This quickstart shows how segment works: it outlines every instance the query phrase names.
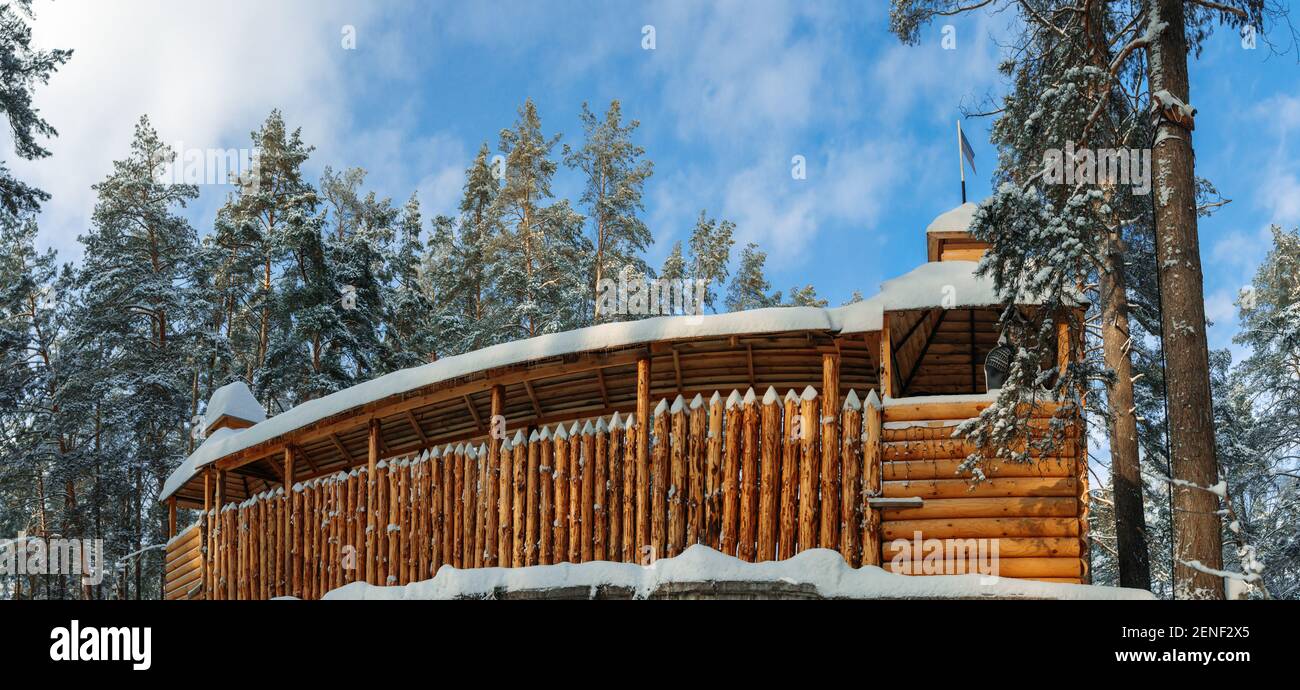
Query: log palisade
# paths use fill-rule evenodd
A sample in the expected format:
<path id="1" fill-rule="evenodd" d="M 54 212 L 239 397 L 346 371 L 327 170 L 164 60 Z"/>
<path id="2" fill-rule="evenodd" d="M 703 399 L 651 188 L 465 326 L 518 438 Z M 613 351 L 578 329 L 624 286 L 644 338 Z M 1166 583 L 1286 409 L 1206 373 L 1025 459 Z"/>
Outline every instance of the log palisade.
<path id="1" fill-rule="evenodd" d="M 976 572 L 980 543 L 996 554 L 1002 576 L 1080 582 L 1085 574 L 1076 459 L 1054 455 L 1020 463 L 997 459 L 980 466 L 986 479 L 972 483 L 963 444 L 936 439 L 954 429 L 949 419 L 916 420 L 916 402 L 885 401 L 849 390 L 835 414 L 827 415 L 815 389 L 780 396 L 771 388 L 760 398 L 734 391 L 727 403 L 661 399 L 650 420 L 649 461 L 642 471 L 635 462 L 636 432 L 634 416 L 605 418 L 517 433 L 499 443 L 494 478 L 487 446 L 462 443 L 376 460 L 374 482 L 367 466 L 297 482 L 289 493 L 277 488 L 222 507 L 174 537 L 166 549 L 166 598 L 259 599 L 287 594 L 314 599 L 334 588 L 357 580 L 404 584 L 432 577 L 442 565 L 474 567 L 494 561 L 505 567 L 598 560 L 640 562 L 676 555 L 692 544 L 712 545 L 745 561 L 782 560 L 808 548 L 832 548 L 854 566 L 877 565 L 901 574 L 924 574 L 919 543 L 934 543 L 941 554 L 936 566 L 942 574 Z M 644 486 L 649 531 L 639 536 L 635 499 Z M 873 507 L 872 498 L 922 498 L 918 507 Z M 826 514 L 833 515 L 834 528 L 825 528 Z M 935 413 L 952 413 L 946 402 Z"/>
<path id="2" fill-rule="evenodd" d="M 985 389 L 983 360 L 998 341 L 1001 306 L 973 269 L 981 245 L 949 222 L 968 210 L 939 217 L 927 236 L 929 261 L 870 299 L 835 309 L 800 308 L 610 323 L 446 358 L 315 400 L 273 418 L 209 409 L 208 438 L 169 479 L 162 493 L 172 537 L 165 550 L 164 596 L 169 599 L 263 599 L 285 595 L 313 599 L 345 584 L 397 585 L 432 578 L 440 568 L 519 567 L 599 560 L 649 564 L 700 543 L 745 561 L 786 560 L 807 549 L 831 549 L 854 567 L 875 566 L 912 576 L 972 572 L 994 554 L 1000 576 L 1067 582 L 1089 582 L 1087 434 L 1074 406 L 1051 398 L 1026 401 L 1017 409 L 1036 443 L 1051 432 L 1059 444 L 980 448 L 956 431 L 996 401 Z M 1079 355 L 1078 336 L 1056 315 L 1058 367 Z M 949 284 L 962 284 L 954 299 L 940 304 Z M 197 515 L 197 523 L 177 531 L 177 519 Z M 1033 302 L 1018 305 L 1024 314 L 1037 313 Z"/>

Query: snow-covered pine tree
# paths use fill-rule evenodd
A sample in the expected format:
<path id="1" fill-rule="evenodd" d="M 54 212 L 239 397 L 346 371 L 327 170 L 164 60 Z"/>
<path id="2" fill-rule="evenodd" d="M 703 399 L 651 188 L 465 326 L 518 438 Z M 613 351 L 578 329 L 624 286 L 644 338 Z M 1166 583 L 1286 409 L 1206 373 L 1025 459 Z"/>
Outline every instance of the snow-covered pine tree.
<path id="1" fill-rule="evenodd" d="M 257 174 L 241 180 L 230 210 L 230 223 L 236 235 L 231 244 L 254 256 L 253 277 L 256 287 L 232 324 L 242 330 L 234 334 L 232 341 L 244 367 L 243 376 L 251 382 L 257 398 L 274 411 L 293 405 L 286 391 L 276 389 L 270 381 L 289 381 L 288 372 L 266 371 L 274 320 L 284 304 L 277 304 L 276 283 L 287 257 L 284 247 L 287 232 L 315 224 L 317 194 L 310 184 L 304 180 L 301 168 L 313 149 L 304 144 L 299 130 L 289 131 L 279 110 L 273 110 L 260 128 L 252 133 L 252 144 L 258 156 Z M 279 324 L 281 332 L 287 325 Z"/>
<path id="2" fill-rule="evenodd" d="M 81 349 L 97 345 L 113 355 L 107 375 L 112 388 L 102 389 L 99 401 L 129 422 L 120 431 L 129 435 L 131 539 L 134 550 L 163 540 L 163 516 L 156 498 L 165 477 L 185 456 L 192 384 L 191 374 L 197 367 L 196 333 L 202 329 L 209 309 L 194 300 L 194 276 L 189 262 L 197 252 L 196 232 L 179 212 L 198 194 L 195 186 L 159 182 L 160 171 L 174 159 L 174 152 L 162 142 L 146 117 L 140 118 L 127 158 L 114 162 L 111 174 L 94 188 L 98 196 L 90 228 L 80 239 L 86 250 L 77 278 L 78 318 L 70 326 L 68 348 Z M 144 568 L 135 567 L 134 595 L 142 596 Z M 95 391 L 95 387 L 83 385 L 82 390 Z M 81 377 L 94 372 L 77 371 Z"/>
<path id="3" fill-rule="evenodd" d="M 383 369 L 388 372 L 429 362 L 437 347 L 434 326 L 434 306 L 422 282 L 424 247 L 421 237 L 423 223 L 417 195 L 413 193 L 403 208 L 396 225 L 396 243 L 387 260 L 393 283 L 388 289 L 386 300 L 386 323 L 384 328 Z"/>
<path id="4" fill-rule="evenodd" d="M 704 305 L 716 313 L 717 309 L 715 304 L 728 277 L 731 251 L 734 241 L 733 237 L 735 226 L 731 221 L 725 220 L 719 221 L 708 216 L 706 210 L 701 210 L 689 240 L 689 257 L 687 277 L 693 280 L 705 280 Z"/>
<path id="5" fill-rule="evenodd" d="M 497 197 L 495 214 L 502 222 L 502 233 L 496 237 L 491 248 L 493 289 L 500 300 L 502 330 L 497 335 L 506 340 L 530 337 L 577 327 L 587 323 L 588 281 L 591 247 L 582 232 L 583 217 L 570 208 L 567 200 L 546 204 L 552 197 L 551 184 L 557 165 L 549 156 L 560 136 L 544 137 L 535 103 L 530 98 L 520 108 L 515 125 L 501 131 L 499 148 L 504 157 L 504 183 Z"/>
<path id="6" fill-rule="evenodd" d="M 682 244 L 680 240 L 675 242 L 669 254 L 665 259 L 658 274 L 658 278 L 662 280 L 675 281 L 679 281 L 687 277 L 685 261 L 682 252 Z"/>
<path id="7" fill-rule="evenodd" d="M 614 279 L 621 270 L 630 266 L 634 272 L 645 274 L 649 272 L 642 255 L 653 241 L 653 235 L 637 213 L 644 210 L 642 202 L 643 187 L 653 170 L 653 162 L 644 159 L 644 149 L 631 141 L 632 134 L 640 126 L 636 119 L 623 126 L 620 101 L 613 100 L 603 119 L 598 119 L 584 102 L 580 116 L 586 137 L 580 148 L 563 147 L 565 164 L 584 173 L 585 185 L 580 202 L 585 205 L 591 225 L 595 253 L 591 263 L 591 284 L 592 322 L 598 323 L 611 317 L 600 312 L 599 287 L 601 279 Z"/>
<path id="8" fill-rule="evenodd" d="M 430 236 L 421 263 L 422 268 L 420 286 L 433 305 L 429 318 L 433 341 L 431 360 L 467 351 L 468 343 L 480 342 L 488 344 L 492 335 L 486 321 L 475 318 L 471 309 L 466 309 L 469 297 L 461 297 L 462 273 L 459 267 L 460 249 L 456 239 L 457 219 L 440 214 L 432 219 Z M 485 299 L 480 305 L 488 306 Z"/>
<path id="9" fill-rule="evenodd" d="M 1281 448 L 1300 440 L 1300 231 L 1293 229 L 1288 231 L 1272 226 L 1273 246 L 1256 273 L 1251 286 L 1243 291 L 1238 301 L 1242 330 L 1233 340 L 1250 348 L 1250 355 L 1243 361 L 1240 371 L 1267 410 L 1269 433 L 1275 438 L 1270 445 Z"/>
<path id="10" fill-rule="evenodd" d="M 26 533 L 43 538 L 62 531 L 63 525 L 58 524 L 51 488 L 61 486 L 56 475 L 68 476 L 57 399 L 59 363 L 56 359 L 62 306 L 54 300 L 56 285 L 55 257 L 52 251 L 39 252 L 35 249 L 36 223 L 30 218 L 19 218 L 5 209 L 0 211 L 0 485 L 6 487 L 0 495 L 7 500 L 0 507 L 0 525 L 10 530 L 6 534 Z"/>
<path id="11" fill-rule="evenodd" d="M 1247 574 L 1251 555 L 1268 567 L 1262 575 L 1262 584 L 1274 598 L 1294 598 L 1300 594 L 1300 547 L 1293 535 L 1295 525 L 1300 523 L 1300 474 L 1296 461 L 1300 448 L 1296 440 L 1300 435 L 1300 231 L 1272 227 L 1273 246 L 1256 273 L 1251 286 L 1242 290 L 1238 303 L 1242 331 L 1233 339 L 1250 350 L 1245 360 L 1232 371 L 1215 371 L 1216 428 L 1220 462 L 1230 489 L 1229 502 L 1238 524 L 1229 526 L 1225 551 L 1228 569 Z M 1242 557 L 1246 546 L 1258 550 Z"/>
<path id="12" fill-rule="evenodd" d="M 241 364 L 240 376 L 251 382 L 256 397 L 274 413 L 292 406 L 308 384 L 293 365 L 286 333 L 295 326 L 283 318 L 294 308 L 276 295 L 282 273 L 287 269 L 291 256 L 285 249 L 290 243 L 300 248 L 298 259 L 307 255 L 301 249 L 314 231 L 318 236 L 320 219 L 316 218 L 317 191 L 303 177 L 301 168 L 313 149 L 302 142 L 300 130 L 289 131 L 279 110 L 273 110 L 260 128 L 252 133 L 252 143 L 257 155 L 257 174 L 242 178 L 229 205 L 228 220 L 217 225 L 218 243 L 232 252 L 232 269 L 248 268 L 253 273 L 229 280 L 235 300 L 228 327 L 232 347 Z M 277 363 L 267 362 L 272 348 L 272 336 L 278 334 Z M 238 294 L 252 279 L 252 292 Z M 313 267 L 298 264 L 299 275 Z M 286 240 L 294 232 L 295 240 Z"/>
<path id="13" fill-rule="evenodd" d="M 493 272 L 499 268 L 495 255 L 502 229 L 497 201 L 501 185 L 495 176 L 488 146 L 484 142 L 467 172 L 455 228 L 451 219 L 434 219 L 435 241 L 431 242 L 430 255 L 440 257 L 429 266 L 436 289 L 439 331 L 445 355 L 475 350 L 500 341 L 499 331 L 505 326 L 503 304 L 495 290 L 497 282 Z"/>
<path id="14" fill-rule="evenodd" d="M 757 243 L 749 242 L 742 250 L 736 274 L 729 284 L 725 305 L 730 312 L 776 306 L 780 305 L 781 301 L 780 293 L 769 294 L 770 284 L 764 276 L 766 253 L 758 249 Z"/>
<path id="15" fill-rule="evenodd" d="M 789 292 L 787 300 L 783 304 L 783 306 L 797 306 L 826 307 L 828 303 L 827 299 L 819 298 L 813 285 L 807 284 L 802 287 L 792 287 Z"/>
<path id="16" fill-rule="evenodd" d="M 338 176 L 328 167 L 322 177 L 321 188 L 325 207 L 324 228 L 326 263 L 333 282 L 329 289 L 332 309 L 320 313 L 338 318 L 338 331 L 332 336 L 324 338 L 325 346 L 335 351 L 343 364 L 346 383 L 367 380 L 382 370 L 387 306 L 385 302 L 392 281 L 391 248 L 395 234 L 394 227 L 401 213 L 388 198 L 379 199 L 373 191 L 361 192 L 367 172 L 355 167 Z"/>
<path id="17" fill-rule="evenodd" d="M 31 28 L 26 21 L 33 18 L 30 0 L 18 0 L 0 5 L 0 81 L 5 86 L 0 91 L 0 109 L 8 123 L 16 155 L 27 160 L 36 160 L 50 155 L 37 138 L 58 136 L 56 130 L 40 116 L 33 104 L 32 93 L 36 85 L 47 83 L 51 75 L 72 56 L 72 51 L 62 49 L 38 50 L 31 47 Z M 4 162 L 0 160 L 0 208 L 11 215 L 19 216 L 37 211 L 48 194 L 13 177 Z"/>
<path id="18" fill-rule="evenodd" d="M 55 398 L 60 380 L 57 371 L 59 324 L 65 304 L 58 300 L 53 251 L 37 252 L 33 246 L 37 228 L 32 218 L 49 195 L 13 176 L 4 161 L 0 161 L 0 368 L 0 487 L 0 524 L 8 534 L 24 533 L 49 536 L 53 526 L 58 532 L 75 530 L 75 487 L 69 487 L 64 478 L 74 476 L 73 468 L 63 457 L 69 446 L 62 442 L 63 422 Z M 30 0 L 18 0 L 0 6 L 0 77 L 0 109 L 9 125 L 14 153 L 24 160 L 37 160 L 51 155 L 38 139 L 58 134 L 33 105 L 33 92 L 38 84 L 43 85 L 71 56 L 71 50 L 35 50 L 31 44 L 32 33 L 28 21 L 34 18 Z M 64 489 L 63 525 L 52 526 L 47 479 Z M 24 595 L 22 579 L 15 576 L 10 594 L 16 599 Z M 47 598 L 53 578 L 43 578 Z M 26 585 L 28 594 L 35 593 L 33 580 Z M 61 578 L 58 585 L 61 590 L 68 584 Z M 7 583 L 0 582 L 0 595 Z"/>
<path id="19" fill-rule="evenodd" d="M 204 259 L 211 282 L 210 289 L 218 298 L 217 307 L 211 317 L 211 331 L 216 339 L 215 351 L 209 354 L 208 394 L 233 379 L 252 381 L 255 373 L 260 367 L 258 357 L 260 338 L 258 305 L 260 298 L 259 268 L 263 266 L 264 256 L 263 235 L 256 219 L 243 213 L 237 195 L 232 194 L 217 212 L 209 239 L 204 245 Z"/>

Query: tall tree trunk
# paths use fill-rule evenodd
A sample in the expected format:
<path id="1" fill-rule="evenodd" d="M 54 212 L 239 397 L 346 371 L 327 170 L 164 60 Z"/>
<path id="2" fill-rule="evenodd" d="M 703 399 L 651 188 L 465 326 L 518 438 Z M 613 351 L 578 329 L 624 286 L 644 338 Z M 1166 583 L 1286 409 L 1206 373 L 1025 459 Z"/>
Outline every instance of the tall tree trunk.
<path id="1" fill-rule="evenodd" d="M 1169 440 L 1173 479 L 1174 597 L 1223 599 L 1223 580 L 1187 564 L 1197 562 L 1208 569 L 1222 568 L 1222 539 L 1218 514 L 1218 497 L 1204 488 L 1218 483 L 1218 476 L 1209 377 L 1202 276 L 1197 227 L 1194 163 L 1190 129 L 1165 117 L 1159 117 L 1152 156 L 1157 266 L 1161 292 L 1163 346 L 1165 355 Z M 1189 100 L 1184 8 L 1182 0 L 1152 0 L 1152 24 L 1167 23 L 1148 48 L 1148 77 L 1153 98 L 1153 112 L 1160 113 L 1160 95 L 1167 94 L 1186 104 Z"/>
<path id="2" fill-rule="evenodd" d="M 139 457 L 136 464 L 135 490 L 133 499 L 134 521 L 134 551 L 138 553 L 143 546 L 143 535 L 144 529 L 142 515 L 143 469 L 144 459 Z M 142 589 L 142 570 L 138 554 L 135 559 L 134 583 L 135 587 L 135 599 L 140 600 Z"/>
<path id="3" fill-rule="evenodd" d="M 104 499 L 102 485 L 101 439 L 102 423 L 100 403 L 95 404 L 95 428 L 94 437 L 95 473 L 93 494 L 95 531 L 95 539 L 104 539 L 102 515 L 102 507 Z M 99 574 L 94 599 L 103 599 L 103 585 L 105 565 L 103 553 L 100 553 L 100 561 L 94 564 Z"/>
<path id="4" fill-rule="evenodd" d="M 1102 345 L 1104 363 L 1116 377 L 1107 387 L 1111 467 L 1118 563 L 1121 586 L 1150 589 L 1149 557 L 1146 539 L 1133 381 L 1124 244 L 1118 229 L 1105 235 L 1099 279 Z M 1106 3 L 1090 3 L 1084 16 L 1085 22 L 1087 60 L 1104 74 L 1112 60 L 1106 29 L 1108 9 Z M 1120 105 L 1127 102 L 1112 81 L 1107 79 L 1101 88 L 1110 92 L 1112 107 L 1123 118 L 1141 116 Z M 1106 204 L 1110 204 L 1115 190 L 1106 184 L 1102 189 Z M 1123 220 L 1113 217 L 1107 220 L 1114 227 L 1121 227 Z M 1093 98 L 1105 97 L 1105 92 L 1093 91 Z M 1089 141 L 1087 145 L 1107 147 L 1107 142 L 1095 143 Z M 1109 145 L 1119 146 L 1124 142 L 1116 141 Z"/>
<path id="5" fill-rule="evenodd" d="M 1115 380 L 1107 387 L 1108 405 L 1112 417 L 1109 433 L 1120 586 L 1150 589 L 1149 557 L 1146 538 L 1138 440 L 1130 352 L 1130 333 L 1122 239 L 1112 235 L 1108 243 L 1105 268 L 1101 274 L 1100 281 L 1103 348 L 1106 367 L 1115 373 Z"/>

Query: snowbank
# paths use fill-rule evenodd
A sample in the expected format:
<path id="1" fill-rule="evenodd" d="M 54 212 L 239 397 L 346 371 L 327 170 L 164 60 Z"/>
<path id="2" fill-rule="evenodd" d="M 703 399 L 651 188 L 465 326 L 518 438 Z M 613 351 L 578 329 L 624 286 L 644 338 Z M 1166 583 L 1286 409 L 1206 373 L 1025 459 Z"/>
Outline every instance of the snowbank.
<path id="1" fill-rule="evenodd" d="M 691 546 L 677 557 L 658 560 L 652 566 L 607 562 L 596 562 L 513 568 L 458 569 L 444 565 L 432 579 L 403 586 L 382 587 L 356 582 L 325 593 L 323 600 L 411 600 L 473 598 L 492 598 L 503 593 L 551 589 L 613 587 L 631 590 L 635 598 L 645 599 L 663 584 L 688 583 L 745 582 L 812 586 L 820 596 L 828 598 L 871 599 L 968 599 L 972 598 L 1093 600 L 1114 599 L 1143 600 L 1155 597 L 1143 590 L 990 578 L 986 584 L 979 575 L 941 576 L 908 576 L 892 574 L 874 566 L 852 569 L 835 550 L 812 549 L 785 561 L 749 563 L 702 545 Z"/>

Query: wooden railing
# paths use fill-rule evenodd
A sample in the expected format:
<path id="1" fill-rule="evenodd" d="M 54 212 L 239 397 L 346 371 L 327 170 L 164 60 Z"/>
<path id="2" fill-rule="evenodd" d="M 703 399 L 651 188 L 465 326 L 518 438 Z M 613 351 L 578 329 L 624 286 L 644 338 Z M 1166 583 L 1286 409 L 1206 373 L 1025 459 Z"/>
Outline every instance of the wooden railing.
<path id="1" fill-rule="evenodd" d="M 951 428 L 883 429 L 892 408 L 860 403 L 855 393 L 825 406 L 810 387 L 800 396 L 753 395 L 661 401 L 644 430 L 619 416 L 516 434 L 488 444 L 445 446 L 359 468 L 258 495 L 208 515 L 205 589 L 211 599 L 253 599 L 287 595 L 317 599 L 328 590 L 356 580 L 393 585 L 431 578 L 444 563 L 460 568 L 531 565 L 599 560 L 647 563 L 700 542 L 747 561 L 785 559 L 807 548 L 833 548 L 854 566 L 882 564 L 881 539 L 914 527 L 927 536 L 995 533 L 1027 561 L 1044 545 L 1010 540 L 1080 536 L 1056 518 L 1080 518 L 1077 498 L 1073 462 L 1043 469 L 1057 474 L 1022 474 L 1030 470 L 995 470 L 996 478 L 971 490 L 969 481 L 954 474 L 959 442 L 940 437 Z M 1054 541 L 1050 559 L 1072 560 L 1075 570 L 1016 567 L 1027 577 L 1081 577 L 1079 554 Z M 921 496 L 923 508 L 875 510 L 869 497 Z"/>

